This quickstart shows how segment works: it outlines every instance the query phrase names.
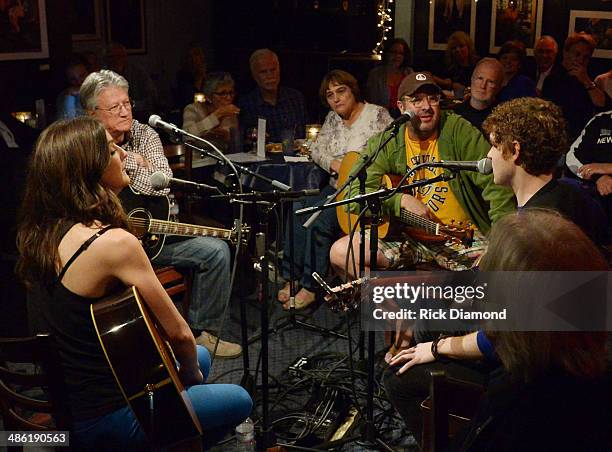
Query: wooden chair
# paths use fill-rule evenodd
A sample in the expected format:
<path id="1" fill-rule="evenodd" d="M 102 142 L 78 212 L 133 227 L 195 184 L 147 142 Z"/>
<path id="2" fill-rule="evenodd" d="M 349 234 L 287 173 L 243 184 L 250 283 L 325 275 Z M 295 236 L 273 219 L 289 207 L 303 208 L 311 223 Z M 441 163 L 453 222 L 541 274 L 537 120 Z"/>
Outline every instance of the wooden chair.
<path id="1" fill-rule="evenodd" d="M 484 393 L 484 388 L 477 384 L 447 377 L 444 371 L 431 371 L 430 394 L 421 404 L 421 408 L 423 416 L 422 450 L 426 452 L 446 451 L 450 440 L 460 431 L 466 427 L 475 414 Z"/>
<path id="2" fill-rule="evenodd" d="M 192 180 L 192 172 L 193 152 L 191 148 L 182 144 L 165 144 L 163 147 L 165 155 L 174 174 L 178 177 L 188 180 Z M 180 191 L 173 192 L 179 205 L 180 211 L 183 212 L 185 220 L 189 222 L 193 221 L 192 203 L 188 197 L 184 196 Z"/>
<path id="3" fill-rule="evenodd" d="M 67 400 L 67 393 L 59 357 L 53 338 L 47 334 L 40 334 L 36 336 L 21 338 L 0 338 L 0 407 L 5 430 L 38 431 L 52 430 L 57 431 L 69 431 L 73 427 Z"/>
<path id="4" fill-rule="evenodd" d="M 182 314 L 186 321 L 188 321 L 189 310 L 191 298 L 191 290 L 193 277 L 191 271 L 187 272 L 183 274 L 176 270 L 176 268 L 171 266 L 167 266 L 154 269 L 159 280 L 164 287 L 171 298 L 176 296 L 182 294 L 181 302 L 182 306 Z"/>

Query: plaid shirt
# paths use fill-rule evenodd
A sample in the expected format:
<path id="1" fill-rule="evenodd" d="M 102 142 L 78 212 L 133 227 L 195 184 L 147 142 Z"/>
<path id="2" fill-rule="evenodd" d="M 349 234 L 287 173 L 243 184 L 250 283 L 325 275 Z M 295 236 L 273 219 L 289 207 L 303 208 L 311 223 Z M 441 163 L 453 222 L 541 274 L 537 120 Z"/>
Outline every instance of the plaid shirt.
<path id="1" fill-rule="evenodd" d="M 163 171 L 169 178 L 173 175 L 163 151 L 163 147 L 159 136 L 152 128 L 147 125 L 139 123 L 137 120 L 133 120 L 130 131 L 126 135 L 126 139 L 121 145 L 128 154 L 126 161 L 126 171 L 130 177 L 130 185 L 138 192 L 148 195 L 161 196 L 169 193 L 169 189 L 156 191 L 152 189 L 150 182 L 150 175 L 157 171 Z M 135 154 L 139 154 L 149 163 L 149 167 L 142 167 L 137 164 Z"/>
<path id="2" fill-rule="evenodd" d="M 305 138 L 305 133 L 306 113 L 303 95 L 298 91 L 294 89 L 280 86 L 276 105 L 272 105 L 264 101 L 259 88 L 242 97 L 238 103 L 241 110 L 240 115 L 240 124 L 244 131 L 257 126 L 258 118 L 266 118 L 266 130 L 270 137 L 270 141 L 274 142 L 278 142 L 282 141 L 282 131 L 289 129 L 294 130 L 294 138 Z"/>

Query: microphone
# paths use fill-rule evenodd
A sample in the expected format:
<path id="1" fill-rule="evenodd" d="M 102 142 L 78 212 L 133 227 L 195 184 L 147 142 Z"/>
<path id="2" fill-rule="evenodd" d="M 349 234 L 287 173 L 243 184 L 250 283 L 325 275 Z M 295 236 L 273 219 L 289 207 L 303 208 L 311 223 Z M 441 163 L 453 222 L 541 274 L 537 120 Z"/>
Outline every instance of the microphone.
<path id="1" fill-rule="evenodd" d="M 169 177 L 163 171 L 157 171 L 150 175 L 150 181 L 151 187 L 155 190 L 162 190 L 171 187 L 175 187 L 188 192 L 221 193 L 219 189 L 215 187 L 190 181 Z"/>
<path id="2" fill-rule="evenodd" d="M 385 131 L 390 131 L 397 128 L 403 124 L 409 121 L 415 116 L 413 112 L 409 111 L 405 111 L 405 112 L 392 122 L 386 127 Z"/>
<path id="3" fill-rule="evenodd" d="M 490 158 L 484 158 L 477 161 L 447 161 L 431 162 L 423 165 L 423 166 L 434 167 L 440 167 L 454 171 L 473 171 L 478 172 L 485 175 L 493 173 L 492 162 Z"/>
<path id="4" fill-rule="evenodd" d="M 158 128 L 163 130 L 169 133 L 178 134 L 183 134 L 183 130 L 174 124 L 163 121 L 159 115 L 151 115 L 148 121 L 148 125 L 154 128 Z"/>

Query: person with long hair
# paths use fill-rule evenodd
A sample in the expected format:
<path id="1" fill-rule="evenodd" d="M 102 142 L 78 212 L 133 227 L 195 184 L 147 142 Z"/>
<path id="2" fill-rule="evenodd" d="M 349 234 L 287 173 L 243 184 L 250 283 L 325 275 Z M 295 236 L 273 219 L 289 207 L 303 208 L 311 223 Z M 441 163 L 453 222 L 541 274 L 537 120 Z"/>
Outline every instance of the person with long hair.
<path id="1" fill-rule="evenodd" d="M 462 31 L 456 31 L 449 36 L 444 58 L 444 67 L 439 70 L 437 74 L 434 74 L 434 79 L 437 85 L 441 88 L 453 92 L 456 97 L 462 97 L 466 87 L 470 86 L 471 77 L 478 59 L 475 49 L 473 41 L 469 35 Z"/>
<path id="2" fill-rule="evenodd" d="M 387 108 L 393 117 L 397 117 L 400 113 L 397 107 L 397 97 L 399 85 L 406 75 L 414 71 L 410 66 L 412 58 L 411 49 L 405 40 L 401 38 L 396 38 L 388 40 L 383 49 L 382 56 L 382 64 L 374 68 L 369 72 L 366 85 L 366 99 L 370 102 L 381 106 Z"/>
<path id="3" fill-rule="evenodd" d="M 385 388 L 393 404 L 414 432 L 419 434 L 420 418 L 417 407 L 426 394 L 430 371 L 443 370 L 451 377 L 467 380 L 489 386 L 484 401 L 460 450 L 484 450 L 503 445 L 503 450 L 561 450 L 557 446 L 563 445 L 562 450 L 609 450 L 610 432 L 603 425 L 609 417 L 611 408 L 610 376 L 606 376 L 606 333 L 588 332 L 478 331 L 464 336 L 448 337 L 421 343 L 402 351 L 394 357 L 384 377 Z M 479 264 L 479 271 L 505 271 L 522 272 L 545 271 L 609 271 L 609 265 L 599 250 L 579 227 L 552 210 L 531 208 L 507 215 L 495 224 L 490 232 L 488 247 Z M 496 364 L 501 364 L 503 372 L 488 373 Z M 579 300 L 589 310 L 591 300 Z M 484 360 L 486 365 L 479 364 L 474 360 Z"/>
<path id="4" fill-rule="evenodd" d="M 213 434 L 220 428 L 236 425 L 248 416 L 252 407 L 250 396 L 241 387 L 234 385 L 202 385 L 210 369 L 210 355 L 206 349 L 197 345 L 190 329 L 158 280 L 138 239 L 127 231 L 126 217 L 116 194 L 130 183 L 125 169 L 126 152 L 115 144 L 100 122 L 90 118 L 82 117 L 68 121 L 58 121 L 42 132 L 30 163 L 17 240 L 20 255 L 17 270 L 28 291 L 28 310 L 33 332 L 50 332 L 55 337 L 63 368 L 74 429 L 70 446 L 86 450 L 145 449 L 150 446 L 133 413 L 124 399 L 98 340 L 90 314 L 90 306 L 102 298 L 121 292 L 125 287 L 135 286 L 170 342 L 179 366 L 179 378 L 188 387 L 187 394 L 204 429 Z"/>

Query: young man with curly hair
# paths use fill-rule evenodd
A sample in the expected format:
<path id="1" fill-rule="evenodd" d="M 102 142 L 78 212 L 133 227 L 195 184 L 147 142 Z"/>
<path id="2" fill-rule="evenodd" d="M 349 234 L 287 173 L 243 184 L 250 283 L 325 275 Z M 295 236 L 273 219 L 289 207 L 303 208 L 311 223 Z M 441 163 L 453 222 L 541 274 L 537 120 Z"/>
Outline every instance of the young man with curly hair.
<path id="1" fill-rule="evenodd" d="M 555 178 L 553 174 L 556 167 L 567 146 L 566 123 L 560 108 L 551 102 L 536 98 L 520 98 L 498 105 L 483 124 L 483 128 L 492 146 L 488 154 L 492 160 L 494 183 L 511 187 L 516 196 L 519 209 L 536 207 L 556 210 L 582 228 L 587 235 L 597 244 L 603 244 L 605 240 L 606 217 L 599 203 L 591 197 L 574 181 Z"/>

